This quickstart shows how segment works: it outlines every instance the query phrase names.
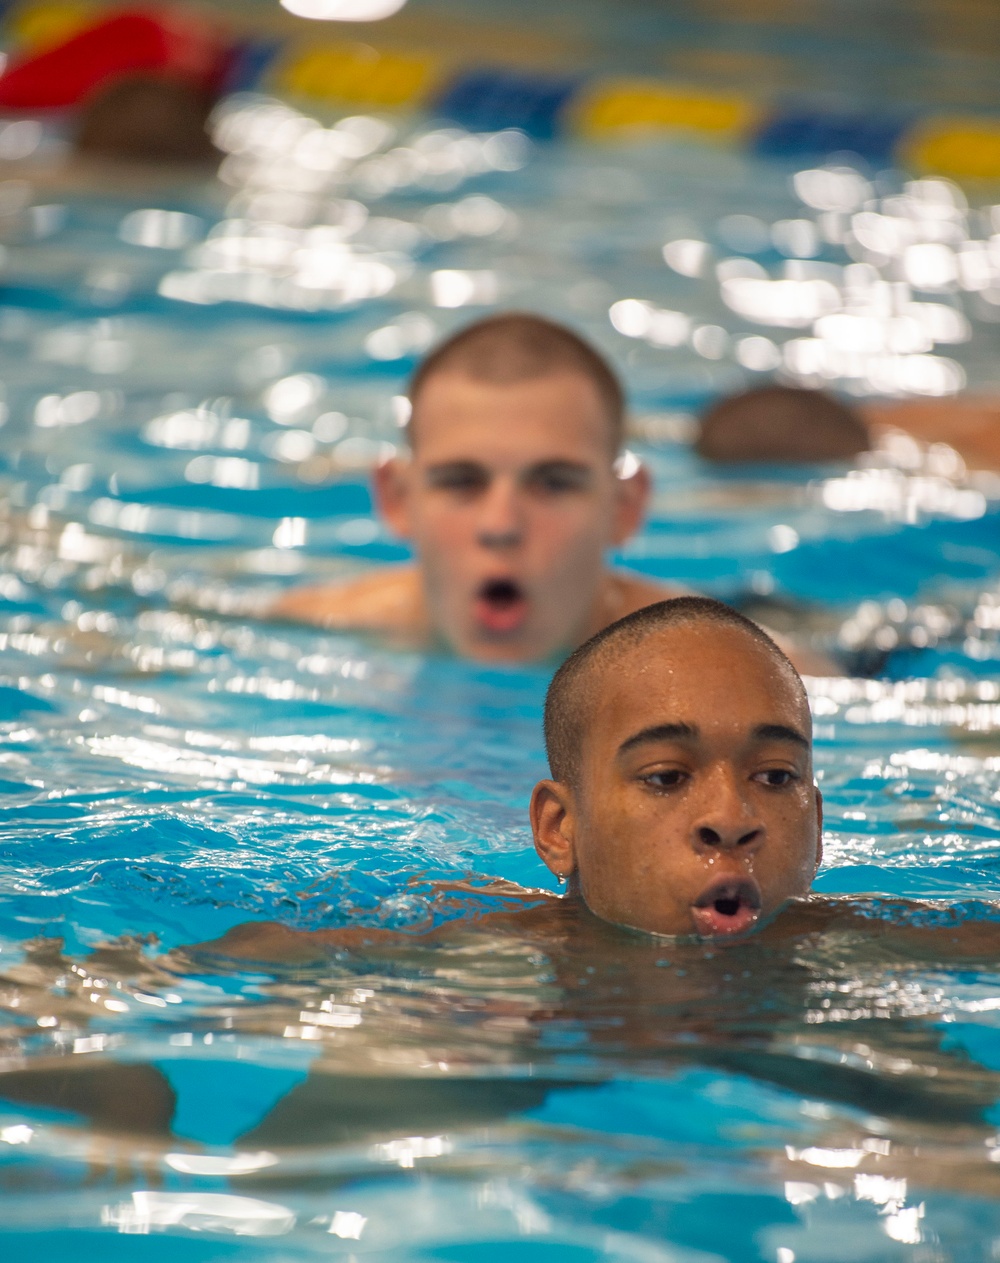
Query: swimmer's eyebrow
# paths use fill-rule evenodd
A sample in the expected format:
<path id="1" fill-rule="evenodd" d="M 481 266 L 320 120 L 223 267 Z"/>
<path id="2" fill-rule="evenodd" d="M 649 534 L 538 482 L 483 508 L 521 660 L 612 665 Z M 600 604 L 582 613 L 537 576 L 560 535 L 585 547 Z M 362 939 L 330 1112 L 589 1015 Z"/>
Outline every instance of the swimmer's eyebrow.
<path id="1" fill-rule="evenodd" d="M 555 457 L 541 460 L 531 466 L 532 471 L 543 470 L 554 470 L 578 472 L 586 474 L 590 473 L 590 467 L 586 462 L 573 460 L 568 458 Z"/>
<path id="2" fill-rule="evenodd" d="M 789 742 L 808 750 L 811 744 L 808 738 L 796 729 L 782 724 L 762 724 L 755 727 L 752 735 L 756 738 L 762 740 L 773 740 Z"/>
<path id="3" fill-rule="evenodd" d="M 618 752 L 619 756 L 638 745 L 660 741 L 695 740 L 699 735 L 698 727 L 685 723 L 665 723 L 644 729 L 625 740 L 620 746 Z"/>
<path id="4" fill-rule="evenodd" d="M 526 469 L 521 477 L 529 483 L 535 480 L 553 480 L 564 489 L 573 488 L 585 489 L 593 480 L 593 471 L 587 464 L 566 459 L 557 458 L 540 461 Z"/>
<path id="5" fill-rule="evenodd" d="M 619 756 L 638 745 L 660 741 L 687 741 L 696 740 L 701 733 L 696 726 L 685 723 L 666 723 L 644 729 L 625 740 L 620 746 L 618 752 Z M 811 747 L 808 738 L 796 729 L 782 724 L 767 723 L 758 725 L 753 730 L 752 735 L 755 740 L 785 741 L 797 745 L 807 750 Z"/>
<path id="6" fill-rule="evenodd" d="M 444 485 L 454 479 L 468 479 L 484 481 L 489 477 L 485 466 L 473 460 L 465 459 L 456 459 L 438 462 L 430 465 L 426 471 L 427 480 L 433 485 Z"/>

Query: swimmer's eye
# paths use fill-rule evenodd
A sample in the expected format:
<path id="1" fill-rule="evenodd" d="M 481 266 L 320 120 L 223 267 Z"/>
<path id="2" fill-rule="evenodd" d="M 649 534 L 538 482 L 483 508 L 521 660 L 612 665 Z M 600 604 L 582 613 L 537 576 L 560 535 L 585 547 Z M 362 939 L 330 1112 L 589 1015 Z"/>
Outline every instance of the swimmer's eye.
<path id="1" fill-rule="evenodd" d="M 645 783 L 656 789 L 670 789 L 677 788 L 687 780 L 687 773 L 679 769 L 666 769 L 645 774 L 642 779 Z"/>
<path id="2" fill-rule="evenodd" d="M 547 494 L 554 494 L 582 490 L 589 486 L 590 474 L 586 468 L 565 464 L 553 464 L 539 467 L 532 471 L 527 480 L 527 484 L 530 489 Z"/>
<path id="3" fill-rule="evenodd" d="M 436 468 L 428 471 L 427 478 L 429 485 L 436 489 L 468 493 L 481 491 L 486 487 L 488 480 L 484 471 L 473 465 L 455 465 Z"/>
<path id="4" fill-rule="evenodd" d="M 779 788 L 787 785 L 798 779 L 796 773 L 788 769 L 778 768 L 772 768 L 756 774 L 753 779 L 770 787 Z"/>

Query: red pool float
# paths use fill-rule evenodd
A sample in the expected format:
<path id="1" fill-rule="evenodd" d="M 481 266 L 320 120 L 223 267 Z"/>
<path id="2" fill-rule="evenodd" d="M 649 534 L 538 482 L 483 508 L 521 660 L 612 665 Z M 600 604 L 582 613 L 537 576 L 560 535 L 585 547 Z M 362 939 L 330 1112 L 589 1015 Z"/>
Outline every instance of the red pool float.
<path id="1" fill-rule="evenodd" d="M 98 89 L 118 79 L 138 74 L 153 74 L 182 81 L 209 93 L 223 76 L 230 47 L 210 25 L 191 18 L 145 10 L 122 10 L 80 31 L 61 44 L 13 62 L 0 77 L 0 109 L 15 110 L 61 109 L 76 106 Z"/>

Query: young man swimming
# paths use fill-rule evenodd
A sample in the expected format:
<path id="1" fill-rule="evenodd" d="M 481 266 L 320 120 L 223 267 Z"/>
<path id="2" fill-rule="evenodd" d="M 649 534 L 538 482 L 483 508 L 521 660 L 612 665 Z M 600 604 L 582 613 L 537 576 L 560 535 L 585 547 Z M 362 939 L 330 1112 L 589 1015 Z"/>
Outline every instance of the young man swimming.
<path id="1" fill-rule="evenodd" d="M 545 730 L 552 775 L 534 787 L 531 826 L 539 856 L 569 886 L 566 897 L 503 883 L 441 885 L 427 908 L 437 922 L 395 931 L 355 924 L 307 932 L 274 922 L 239 924 L 220 938 L 146 960 L 134 943 L 100 949 L 86 961 L 89 974 L 132 979 L 142 993 L 176 985 L 174 975 L 246 968 L 278 976 L 269 1004 L 226 1008 L 227 1031 L 258 1035 L 309 1029 L 323 1051 L 309 1072 L 238 1143 L 253 1150 L 375 1140 L 484 1125 L 537 1106 L 548 1094 L 586 1081 L 561 1078 L 560 1038 L 570 1026 L 573 1053 L 609 1051 L 613 1064 L 701 1064 L 729 1069 L 869 1112 L 976 1125 L 997 1096 L 997 1078 L 943 1048 L 937 1026 L 911 1030 L 912 995 L 897 983 L 900 963 L 996 962 L 1000 930 L 989 909 L 966 921 L 902 900 L 806 898 L 821 856 L 821 800 L 813 778 L 809 708 L 801 681 L 781 652 L 757 626 L 717 601 L 691 597 L 651 605 L 616 623 L 578 649 L 555 675 L 546 703 Z M 169 1129 L 173 1090 L 157 1071 L 132 1072 L 128 1108 L 115 1104 L 113 1073 L 88 1079 L 67 1073 L 61 1058 L 0 1080 L 0 1098 L 76 1109 L 102 1128 L 164 1134 Z M 820 1085 L 795 1051 L 804 1020 L 827 1018 L 824 995 L 847 1007 L 860 968 L 869 988 L 858 998 L 858 1021 L 824 1028 L 831 1051 Z M 38 967 L 17 1009 L 23 1017 L 61 1012 L 78 1023 L 89 1020 L 91 1005 L 38 985 Z M 862 1028 L 869 1048 L 884 1040 L 895 1067 L 889 1077 L 859 1073 L 854 1055 Z M 466 1043 L 444 1064 L 429 1053 L 455 1013 Z M 364 1011 L 333 1004 L 332 986 L 354 988 L 360 978 L 376 1001 Z M 70 963 L 50 947 L 35 963 L 63 990 Z M 534 1067 L 528 1080 L 493 1079 L 475 1073 L 478 1064 Z M 891 980 L 876 1022 L 867 1006 L 886 969 Z"/>
<path id="2" fill-rule="evenodd" d="M 706 597 L 683 597 L 649 605 L 612 624 L 577 649 L 556 672 L 545 703 L 545 736 L 551 776 L 535 785 L 530 804 L 532 834 L 539 857 L 567 887 L 566 898 L 505 883 L 463 887 L 467 894 L 495 894 L 511 908 L 475 917 L 475 927 L 529 939 L 598 944 L 610 927 L 687 940 L 738 943 L 752 933 L 775 939 L 835 928 L 889 936 L 963 955 L 993 954 L 1000 949 L 1000 931 L 994 921 L 970 920 L 940 928 L 874 916 L 856 900 L 807 898 L 822 856 L 822 798 L 813 776 L 811 719 L 805 688 L 793 665 L 765 631 L 733 609 Z M 317 962 L 337 949 L 395 949 L 403 943 L 448 941 L 468 930 L 473 918 L 459 918 L 432 929 L 400 932 L 354 926 L 306 932 L 272 922 L 243 924 L 214 942 L 184 950 L 229 959 Z M 895 900 L 897 910 L 925 906 Z"/>
<path id="3" fill-rule="evenodd" d="M 340 584 L 289 591 L 273 606 L 272 615 L 339 629 L 365 630 L 424 643 L 443 641 L 462 656 L 493 661 L 543 660 L 575 646 L 618 617 L 680 591 L 606 566 L 606 553 L 624 543 L 640 525 L 651 489 L 647 471 L 633 462 L 624 470 L 618 462 L 624 435 L 624 396 L 618 380 L 599 354 L 571 330 L 531 314 L 508 313 L 481 320 L 448 339 L 420 365 L 410 384 L 409 454 L 388 461 L 374 472 L 374 492 L 379 513 L 395 534 L 412 543 L 417 561 Z"/>
<path id="4" fill-rule="evenodd" d="M 530 806 L 532 833 L 539 857 L 568 887 L 568 899 L 501 883 L 494 890 L 512 909 L 479 917 L 477 925 L 519 935 L 599 940 L 606 924 L 663 935 L 728 940 L 765 926 L 792 902 L 807 895 L 821 857 L 821 799 L 812 774 L 811 718 L 805 690 L 795 668 L 764 631 L 736 611 L 710 598 L 685 597 L 649 605 L 608 627 L 575 651 L 554 675 L 545 705 L 545 736 L 551 776 L 535 785 Z M 224 957 L 308 962 L 341 948 L 377 948 L 425 938 L 419 933 L 372 930 L 359 926 L 303 932 L 273 922 L 238 925 L 219 940 L 190 950 Z M 426 938 L 443 941 L 463 930 L 462 919 L 430 931 Z"/>

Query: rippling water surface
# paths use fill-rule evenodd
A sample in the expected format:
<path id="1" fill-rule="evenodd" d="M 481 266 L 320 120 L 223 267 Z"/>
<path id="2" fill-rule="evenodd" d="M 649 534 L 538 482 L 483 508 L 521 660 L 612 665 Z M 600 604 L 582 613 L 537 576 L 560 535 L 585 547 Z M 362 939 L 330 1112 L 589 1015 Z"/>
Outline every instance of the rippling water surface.
<path id="1" fill-rule="evenodd" d="M 963 962 L 845 933 L 715 952 L 610 935 L 603 945 L 516 931 L 480 916 L 510 906 L 482 877 L 547 886 L 526 829 L 526 797 L 544 765 L 539 727 L 546 669 L 493 670 L 261 619 L 269 592 L 406 555 L 372 518 L 365 471 L 396 439 L 394 398 L 415 355 L 482 302 L 534 306 L 575 321 L 619 359 L 638 405 L 634 445 L 654 467 L 659 493 L 652 519 L 621 560 L 644 572 L 697 584 L 847 657 L 858 677 L 812 682 L 827 833 L 820 892 L 862 896 L 874 922 L 900 920 L 884 896 L 934 900 L 924 922 L 990 918 L 1000 864 L 1000 497 L 995 479 L 965 473 L 951 452 L 891 442 L 862 468 L 718 476 L 689 454 L 687 409 L 756 376 L 803 331 L 735 314 L 710 267 L 701 278 L 670 271 L 660 253 L 667 239 L 700 241 L 713 258 L 743 257 L 722 279 L 778 279 L 785 262 L 758 235 L 776 221 L 826 222 L 797 196 L 788 171 L 678 147 L 619 156 L 567 148 L 533 155 L 519 136 L 470 137 L 429 127 L 401 140 L 370 119 L 322 135 L 286 113 L 250 143 L 231 120 L 225 183 L 107 193 L 31 171 L 6 184 L 0 556 L 0 1191 L 5 1249 L 26 1258 L 270 1260 L 339 1256 L 424 1260 L 989 1260 L 999 1252 L 1000 975 L 988 952 Z M 176 950 L 250 920 L 415 931 L 405 947 L 356 944 L 320 963 L 271 972 L 187 959 Z M 891 369 L 937 388 L 987 383 L 997 338 L 979 290 L 908 294 L 956 313 L 946 350 Z M 876 291 L 893 266 L 827 242 L 810 280 Z M 909 196 L 978 241 L 985 230 L 948 189 L 871 189 L 865 196 Z"/>

